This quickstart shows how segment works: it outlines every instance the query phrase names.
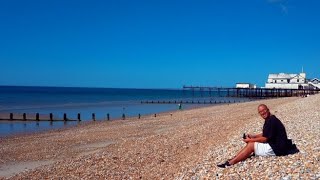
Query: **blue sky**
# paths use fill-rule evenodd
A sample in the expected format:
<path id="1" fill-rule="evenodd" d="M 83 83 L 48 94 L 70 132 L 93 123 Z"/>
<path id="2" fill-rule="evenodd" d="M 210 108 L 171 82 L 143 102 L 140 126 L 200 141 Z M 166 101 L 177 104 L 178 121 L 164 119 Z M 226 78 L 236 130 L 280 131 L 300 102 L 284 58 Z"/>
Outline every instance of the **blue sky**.
<path id="1" fill-rule="evenodd" d="M 233 87 L 236 82 L 248 82 L 263 86 L 269 73 L 300 73 L 302 65 L 309 78 L 320 77 L 320 0 L 201 0 L 197 1 L 185 0 L 116 0 L 96 1 L 70 0 L 66 1 L 54 0 L 40 1 L 0 0 L 0 85 L 102 87 L 155 88 L 179 88 L 185 85 L 218 86 Z"/>

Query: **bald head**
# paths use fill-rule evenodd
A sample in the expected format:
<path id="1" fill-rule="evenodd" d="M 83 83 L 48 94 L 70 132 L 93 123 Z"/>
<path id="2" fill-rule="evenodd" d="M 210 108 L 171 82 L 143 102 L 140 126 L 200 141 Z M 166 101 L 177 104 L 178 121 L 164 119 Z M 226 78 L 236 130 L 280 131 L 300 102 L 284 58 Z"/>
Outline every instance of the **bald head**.
<path id="1" fill-rule="evenodd" d="M 270 112 L 268 108 L 265 104 L 260 104 L 258 107 L 258 112 L 263 119 L 266 119 L 270 116 Z"/>
<path id="2" fill-rule="evenodd" d="M 264 104 L 260 104 L 258 107 L 258 109 L 268 109 L 268 107 Z"/>

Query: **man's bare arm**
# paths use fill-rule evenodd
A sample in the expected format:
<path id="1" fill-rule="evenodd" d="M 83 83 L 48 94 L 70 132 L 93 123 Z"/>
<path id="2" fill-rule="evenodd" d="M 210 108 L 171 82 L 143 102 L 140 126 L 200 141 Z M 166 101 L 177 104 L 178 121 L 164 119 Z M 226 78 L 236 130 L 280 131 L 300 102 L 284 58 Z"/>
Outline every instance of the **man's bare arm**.
<path id="1" fill-rule="evenodd" d="M 263 143 L 267 142 L 267 138 L 262 136 L 261 134 L 261 137 L 249 138 L 244 139 L 244 140 L 246 143 L 251 142 L 258 142 Z"/>
<path id="2" fill-rule="evenodd" d="M 250 138 L 256 138 L 263 137 L 261 132 L 260 134 L 256 134 L 254 135 L 250 134 L 249 133 L 247 137 Z"/>

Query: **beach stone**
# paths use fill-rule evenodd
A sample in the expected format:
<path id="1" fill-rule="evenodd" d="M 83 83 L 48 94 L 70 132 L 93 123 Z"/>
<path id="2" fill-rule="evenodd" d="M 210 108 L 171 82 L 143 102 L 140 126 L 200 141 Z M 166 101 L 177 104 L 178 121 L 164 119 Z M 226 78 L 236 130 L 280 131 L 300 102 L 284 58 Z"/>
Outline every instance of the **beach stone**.
<path id="1" fill-rule="evenodd" d="M 280 178 L 283 180 L 291 180 L 291 176 L 289 175 L 284 177 Z"/>

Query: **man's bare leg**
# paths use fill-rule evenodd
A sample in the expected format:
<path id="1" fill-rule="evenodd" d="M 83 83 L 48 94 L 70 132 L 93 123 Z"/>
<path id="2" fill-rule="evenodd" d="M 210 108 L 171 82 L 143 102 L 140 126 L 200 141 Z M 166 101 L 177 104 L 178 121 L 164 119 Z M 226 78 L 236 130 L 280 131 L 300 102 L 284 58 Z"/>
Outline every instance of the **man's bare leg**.
<path id="1" fill-rule="evenodd" d="M 249 142 L 234 158 L 229 161 L 230 165 L 236 164 L 237 163 L 246 159 L 254 152 L 254 142 Z"/>

